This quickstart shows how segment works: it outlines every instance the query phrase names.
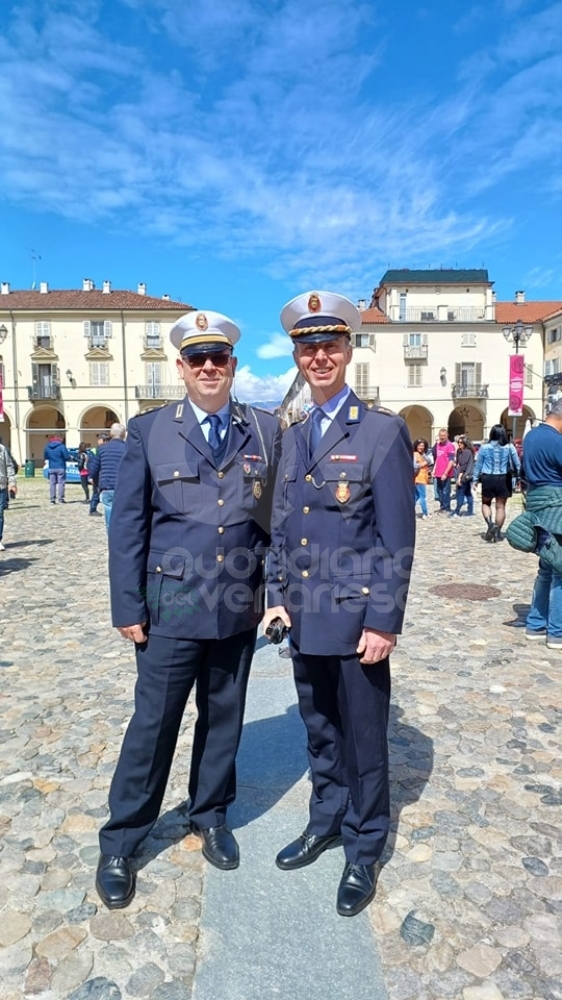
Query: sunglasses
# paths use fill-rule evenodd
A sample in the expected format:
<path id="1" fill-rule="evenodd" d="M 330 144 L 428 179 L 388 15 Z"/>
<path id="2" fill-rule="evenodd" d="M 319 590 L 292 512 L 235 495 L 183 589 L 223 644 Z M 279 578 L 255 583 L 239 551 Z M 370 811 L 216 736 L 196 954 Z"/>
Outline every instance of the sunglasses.
<path id="1" fill-rule="evenodd" d="M 201 353 L 182 356 L 182 360 L 186 363 L 193 369 L 202 369 L 207 361 L 211 361 L 212 365 L 218 368 L 223 368 L 227 366 L 233 355 L 226 351 L 221 352 Z"/>

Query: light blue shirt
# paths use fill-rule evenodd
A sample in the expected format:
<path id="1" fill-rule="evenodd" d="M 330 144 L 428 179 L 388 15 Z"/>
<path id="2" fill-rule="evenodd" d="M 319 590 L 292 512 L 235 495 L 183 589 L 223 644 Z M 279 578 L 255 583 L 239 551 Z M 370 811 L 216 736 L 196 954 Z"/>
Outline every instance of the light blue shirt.
<path id="1" fill-rule="evenodd" d="M 345 385 L 341 391 L 322 404 L 321 407 L 325 415 L 320 423 L 321 432 L 323 437 L 331 425 L 337 414 L 344 404 L 348 397 L 351 391 L 349 386 Z M 312 411 L 317 408 L 316 404 Z"/>
<path id="2" fill-rule="evenodd" d="M 199 423 L 203 434 L 208 444 L 210 428 L 210 423 L 207 418 L 209 414 L 201 409 L 191 400 L 189 400 L 190 404 Z M 221 419 L 221 425 L 219 431 L 219 435 L 222 441 L 227 433 L 230 414 L 230 399 L 225 406 L 216 412 Z"/>

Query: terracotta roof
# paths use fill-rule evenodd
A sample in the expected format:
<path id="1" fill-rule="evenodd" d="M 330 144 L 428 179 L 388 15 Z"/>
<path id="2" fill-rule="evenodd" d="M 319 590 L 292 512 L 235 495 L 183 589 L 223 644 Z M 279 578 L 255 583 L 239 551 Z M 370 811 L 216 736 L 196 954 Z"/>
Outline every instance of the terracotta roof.
<path id="1" fill-rule="evenodd" d="M 0 311 L 15 310 L 45 311 L 58 310 L 100 311 L 107 312 L 117 310 L 164 311 L 191 311 L 194 307 L 189 304 L 141 294 L 126 290 L 115 290 L 105 293 L 100 290 L 55 290 L 44 293 L 37 291 L 14 291 L 0 295 Z"/>
<path id="2" fill-rule="evenodd" d="M 426 269 L 422 270 L 410 269 L 391 269 L 385 273 L 380 282 L 380 286 L 391 284 L 444 284 L 489 283 L 488 271 L 484 269 Z"/>
<path id="3" fill-rule="evenodd" d="M 361 312 L 361 318 L 362 324 L 390 324 L 391 320 L 377 307 L 371 307 Z"/>
<path id="4" fill-rule="evenodd" d="M 496 323 L 503 324 L 512 324 L 521 319 L 522 322 L 527 324 L 541 321 L 562 309 L 562 301 L 527 301 L 523 303 L 503 302 L 497 301 L 495 311 Z"/>

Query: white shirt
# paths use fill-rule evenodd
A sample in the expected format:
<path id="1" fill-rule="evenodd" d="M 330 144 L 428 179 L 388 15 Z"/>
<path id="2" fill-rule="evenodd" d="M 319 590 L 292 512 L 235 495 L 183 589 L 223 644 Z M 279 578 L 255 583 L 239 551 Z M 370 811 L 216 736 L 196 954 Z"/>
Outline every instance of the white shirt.
<path id="1" fill-rule="evenodd" d="M 191 400 L 189 400 L 190 404 L 199 423 L 203 434 L 208 444 L 209 434 L 211 425 L 208 420 L 209 414 L 201 409 Z M 230 400 L 219 410 L 215 412 L 221 419 L 221 426 L 219 432 L 219 436 L 223 441 L 228 429 L 230 413 Z"/>
<path id="2" fill-rule="evenodd" d="M 323 437 L 331 425 L 337 414 L 346 401 L 351 391 L 349 386 L 345 385 L 341 391 L 322 404 L 316 404 L 311 412 L 320 406 L 325 415 L 322 419 L 320 423 L 321 432 Z"/>

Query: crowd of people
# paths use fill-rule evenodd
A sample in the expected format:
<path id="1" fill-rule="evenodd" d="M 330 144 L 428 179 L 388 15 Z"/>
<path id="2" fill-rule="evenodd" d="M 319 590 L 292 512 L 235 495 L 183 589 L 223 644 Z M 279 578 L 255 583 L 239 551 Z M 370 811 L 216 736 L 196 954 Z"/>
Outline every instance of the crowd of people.
<path id="1" fill-rule="evenodd" d="M 475 449 L 466 435 L 460 435 L 450 442 L 447 428 L 440 428 L 436 443 L 431 447 L 426 439 L 418 438 L 413 443 L 414 491 L 414 505 L 420 504 L 422 520 L 430 516 L 427 500 L 428 485 L 433 484 L 435 501 L 438 505 L 436 513 L 447 514 L 452 518 L 461 517 L 466 503 L 466 516 L 474 516 L 474 498 L 476 487 L 480 486 L 482 516 L 486 524 L 485 541 L 494 543 L 499 541 L 506 516 L 506 505 L 521 475 L 521 462 L 517 449 L 509 440 L 504 425 L 496 424 L 491 429 L 488 442 L 480 445 L 475 455 Z M 453 499 L 456 504 L 452 510 Z"/>

